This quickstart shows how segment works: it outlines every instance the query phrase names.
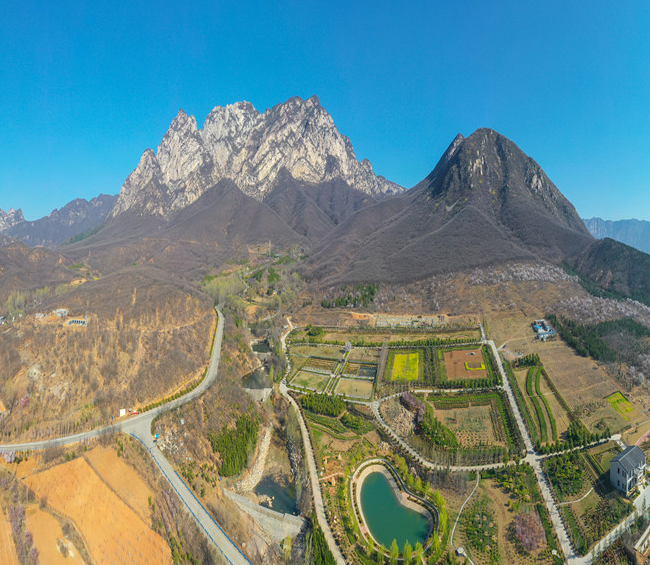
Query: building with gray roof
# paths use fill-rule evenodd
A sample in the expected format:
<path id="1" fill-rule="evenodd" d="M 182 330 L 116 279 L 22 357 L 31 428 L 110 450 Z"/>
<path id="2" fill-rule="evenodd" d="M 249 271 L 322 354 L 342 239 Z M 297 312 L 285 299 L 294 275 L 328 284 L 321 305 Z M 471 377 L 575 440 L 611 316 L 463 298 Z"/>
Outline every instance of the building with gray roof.
<path id="1" fill-rule="evenodd" d="M 645 474 L 646 466 L 646 454 L 637 446 L 630 446 L 625 449 L 610 461 L 610 481 L 612 485 L 626 495 L 636 486 Z"/>

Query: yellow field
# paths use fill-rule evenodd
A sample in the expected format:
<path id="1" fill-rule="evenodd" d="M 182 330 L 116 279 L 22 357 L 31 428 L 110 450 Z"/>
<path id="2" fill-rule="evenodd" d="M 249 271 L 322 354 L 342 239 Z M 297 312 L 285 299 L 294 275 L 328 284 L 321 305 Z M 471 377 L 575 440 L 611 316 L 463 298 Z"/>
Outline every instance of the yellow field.
<path id="1" fill-rule="evenodd" d="M 419 363 L 420 353 L 416 351 L 417 352 L 403 353 L 395 353 L 393 357 L 391 376 L 391 380 L 402 380 L 411 381 L 419 379 Z"/>
<path id="2" fill-rule="evenodd" d="M 607 397 L 607 400 L 612 407 L 622 416 L 625 421 L 629 421 L 631 417 L 635 410 L 633 406 L 621 392 L 617 391 Z"/>
<path id="3" fill-rule="evenodd" d="M 110 565 L 114 563 L 155 565 L 172 563 L 171 551 L 164 539 L 154 531 L 108 487 L 84 459 L 80 458 L 28 477 L 25 482 L 39 498 L 47 497 L 48 504 L 71 518 L 78 526 L 97 565 Z"/>

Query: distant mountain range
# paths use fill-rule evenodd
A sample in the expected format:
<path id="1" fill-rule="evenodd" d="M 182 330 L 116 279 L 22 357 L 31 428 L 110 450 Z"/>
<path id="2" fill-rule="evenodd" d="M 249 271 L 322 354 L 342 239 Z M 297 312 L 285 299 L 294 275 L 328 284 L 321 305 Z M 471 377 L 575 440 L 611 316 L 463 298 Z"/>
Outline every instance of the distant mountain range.
<path id="1" fill-rule="evenodd" d="M 583 220 L 587 228 L 593 236 L 599 239 L 608 237 L 636 248 L 646 253 L 650 253 L 650 221 L 639 220 L 635 219 L 611 221 L 595 217 Z"/>
<path id="2" fill-rule="evenodd" d="M 648 256 L 611 239 L 595 240 L 592 233 L 609 223 L 593 221 L 591 234 L 572 206 L 535 161 L 504 136 L 490 129 L 479 129 L 467 138 L 458 134 L 429 175 L 409 191 L 375 174 L 368 160 L 357 160 L 350 140 L 341 134 L 315 96 L 306 100 L 295 97 L 262 113 L 246 102 L 215 108 L 199 130 L 195 118 L 180 110 L 155 152 L 148 148 L 116 197 L 102 195 L 90 201 L 76 200 L 37 222 L 26 222 L 19 209 L 0 213 L 0 235 L 19 238 L 30 245 L 55 246 L 65 261 L 82 262 L 105 273 L 144 262 L 191 279 L 233 257 L 246 257 L 251 247 L 272 243 L 276 249 L 299 245 L 309 257 L 303 264 L 303 276 L 319 285 L 380 282 L 400 283 L 423 279 L 431 275 L 515 261 L 561 263 L 608 291 L 623 295 L 650 296 L 650 279 L 645 272 Z"/>
<path id="3" fill-rule="evenodd" d="M 80 234 L 97 227 L 104 221 L 115 205 L 118 196 L 101 194 L 89 201 L 82 199 L 75 199 L 60 209 L 53 210 L 49 215 L 34 221 L 26 221 L 21 210 L 15 210 L 11 208 L 7 213 L 0 209 L 0 234 L 9 237 L 14 237 L 33 247 L 38 246 L 52 247 L 59 245 Z"/>

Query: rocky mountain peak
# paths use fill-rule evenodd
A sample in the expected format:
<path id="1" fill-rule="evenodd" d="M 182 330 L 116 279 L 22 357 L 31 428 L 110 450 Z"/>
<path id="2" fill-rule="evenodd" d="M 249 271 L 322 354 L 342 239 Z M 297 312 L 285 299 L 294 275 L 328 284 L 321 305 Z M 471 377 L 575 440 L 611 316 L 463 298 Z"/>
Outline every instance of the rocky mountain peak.
<path id="1" fill-rule="evenodd" d="M 294 179 L 314 183 L 341 179 L 352 187 L 378 198 L 402 192 L 403 188 L 374 174 L 369 161 L 359 162 L 354 153 L 350 140 L 338 131 L 331 116 L 321 105 L 317 96 L 304 100 L 297 96 L 260 114 L 250 102 L 240 102 L 211 110 L 200 131 L 195 118 L 180 110 L 160 144 L 156 154 L 146 152 L 137 168 L 129 177 L 122 188 L 113 216 L 130 209 L 164 215 L 186 206 L 200 197 L 206 189 L 225 178 L 233 180 L 243 192 L 261 201 L 276 184 L 279 172 L 285 168 Z M 156 190 L 156 194 L 148 194 L 145 185 Z"/>
<path id="2" fill-rule="evenodd" d="M 512 221 L 510 215 L 513 209 L 542 212 L 556 221 L 584 235 L 588 233 L 572 204 L 566 199 L 535 161 L 524 153 L 516 144 L 501 134 L 491 129 L 480 128 L 467 138 L 457 135 L 431 174 L 417 186 L 418 192 L 444 204 L 449 216 L 457 215 L 467 205 L 473 206 L 506 223 Z"/>
<path id="3" fill-rule="evenodd" d="M 23 214 L 21 209 L 15 210 L 14 208 L 10 208 L 7 212 L 0 209 L 0 232 L 7 230 L 15 225 L 25 221 Z"/>

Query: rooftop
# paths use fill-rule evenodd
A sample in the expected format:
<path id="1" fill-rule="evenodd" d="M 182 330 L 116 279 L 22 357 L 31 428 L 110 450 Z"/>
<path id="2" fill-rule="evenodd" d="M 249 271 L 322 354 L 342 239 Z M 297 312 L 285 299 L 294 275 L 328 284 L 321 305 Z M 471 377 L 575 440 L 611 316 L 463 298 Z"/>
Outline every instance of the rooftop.
<path id="1" fill-rule="evenodd" d="M 646 464 L 646 457 L 644 452 L 637 446 L 629 446 L 624 450 L 612 459 L 610 464 L 618 461 L 626 472 L 631 472 L 635 469 Z"/>

